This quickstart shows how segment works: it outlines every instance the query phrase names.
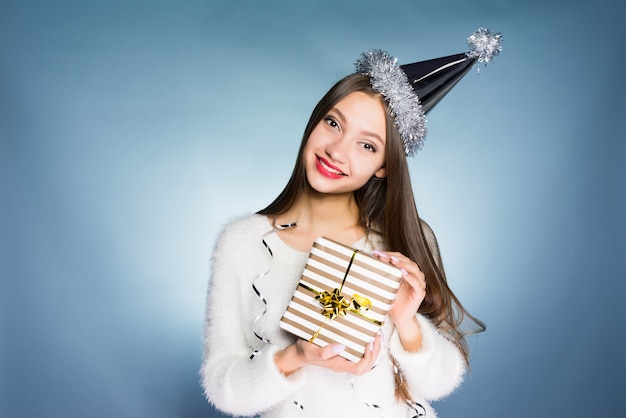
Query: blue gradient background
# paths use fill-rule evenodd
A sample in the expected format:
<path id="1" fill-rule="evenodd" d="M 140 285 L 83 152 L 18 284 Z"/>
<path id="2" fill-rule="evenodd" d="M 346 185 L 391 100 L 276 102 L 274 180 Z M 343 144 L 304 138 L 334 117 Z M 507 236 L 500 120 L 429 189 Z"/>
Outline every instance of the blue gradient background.
<path id="1" fill-rule="evenodd" d="M 504 34 L 504 53 L 478 75 L 470 73 L 429 116 L 429 138 L 423 152 L 410 163 L 421 214 L 437 232 L 451 284 L 468 309 L 488 324 L 487 332 L 471 339 L 473 372 L 455 395 L 435 404 L 442 417 L 615 416 L 624 410 L 625 338 L 625 138 L 626 7 L 619 1 L 388 1 L 322 1 L 296 2 L 120 1 L 0 1 L 0 84 L 1 266 L 0 416 L 10 417 L 217 417 L 198 388 L 203 312 L 209 269 L 209 255 L 217 232 L 231 217 L 260 209 L 280 192 L 290 173 L 302 130 L 315 103 L 336 80 L 352 71 L 352 61 L 365 48 L 384 48 L 405 63 L 465 51 L 465 37 L 484 24 Z"/>

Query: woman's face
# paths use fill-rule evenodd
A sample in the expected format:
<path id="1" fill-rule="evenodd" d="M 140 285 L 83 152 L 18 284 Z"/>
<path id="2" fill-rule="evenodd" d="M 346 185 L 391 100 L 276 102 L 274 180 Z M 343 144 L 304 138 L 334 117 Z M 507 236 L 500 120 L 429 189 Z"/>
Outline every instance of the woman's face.
<path id="1" fill-rule="evenodd" d="M 385 177 L 386 173 L 384 168 L 385 158 L 386 126 L 385 110 L 379 98 L 362 92 L 355 92 L 350 94 L 336 104 L 317 125 L 311 133 L 305 146 L 303 155 L 308 182 L 313 189 L 321 193 L 344 193 L 353 192 L 363 186 L 372 176 Z"/>

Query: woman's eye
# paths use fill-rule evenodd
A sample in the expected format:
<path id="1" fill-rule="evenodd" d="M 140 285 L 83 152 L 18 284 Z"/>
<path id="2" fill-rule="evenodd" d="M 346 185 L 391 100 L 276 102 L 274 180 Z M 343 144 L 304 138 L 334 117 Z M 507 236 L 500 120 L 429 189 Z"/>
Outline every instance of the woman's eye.
<path id="1" fill-rule="evenodd" d="M 339 127 L 339 125 L 336 120 L 331 117 L 327 117 L 325 120 L 328 125 L 333 128 L 338 129 Z"/>
<path id="2" fill-rule="evenodd" d="M 372 152 L 376 152 L 377 151 L 375 147 L 371 144 L 366 142 L 362 144 L 363 148 L 367 150 L 368 151 Z"/>

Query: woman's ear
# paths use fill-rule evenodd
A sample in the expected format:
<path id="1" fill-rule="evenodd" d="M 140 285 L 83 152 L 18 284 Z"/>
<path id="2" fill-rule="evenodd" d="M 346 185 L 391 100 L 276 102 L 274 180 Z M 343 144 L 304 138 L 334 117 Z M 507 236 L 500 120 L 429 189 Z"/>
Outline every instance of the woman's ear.
<path id="1" fill-rule="evenodd" d="M 386 177 L 387 173 L 386 174 L 386 169 L 383 167 L 374 173 L 374 177 L 381 179 Z"/>

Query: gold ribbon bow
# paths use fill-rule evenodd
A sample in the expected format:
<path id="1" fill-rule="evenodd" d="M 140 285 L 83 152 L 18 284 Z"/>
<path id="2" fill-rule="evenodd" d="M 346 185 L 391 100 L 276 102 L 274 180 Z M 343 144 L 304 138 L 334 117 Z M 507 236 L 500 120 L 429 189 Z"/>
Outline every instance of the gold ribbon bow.
<path id="1" fill-rule="evenodd" d="M 348 310 L 358 313 L 362 310 L 369 310 L 372 306 L 371 301 L 367 298 L 355 293 L 350 302 L 340 293 L 340 289 L 336 288 L 331 292 L 328 291 L 316 292 L 315 299 L 319 301 L 323 308 L 322 315 L 331 320 L 338 316 L 345 316 Z"/>
<path id="2" fill-rule="evenodd" d="M 316 294 L 315 298 L 319 301 L 323 308 L 322 315 L 331 320 L 338 316 L 345 316 L 347 310 L 350 306 L 350 304 L 340 292 L 340 289 L 336 288 L 331 292 L 327 291 L 323 291 Z"/>

